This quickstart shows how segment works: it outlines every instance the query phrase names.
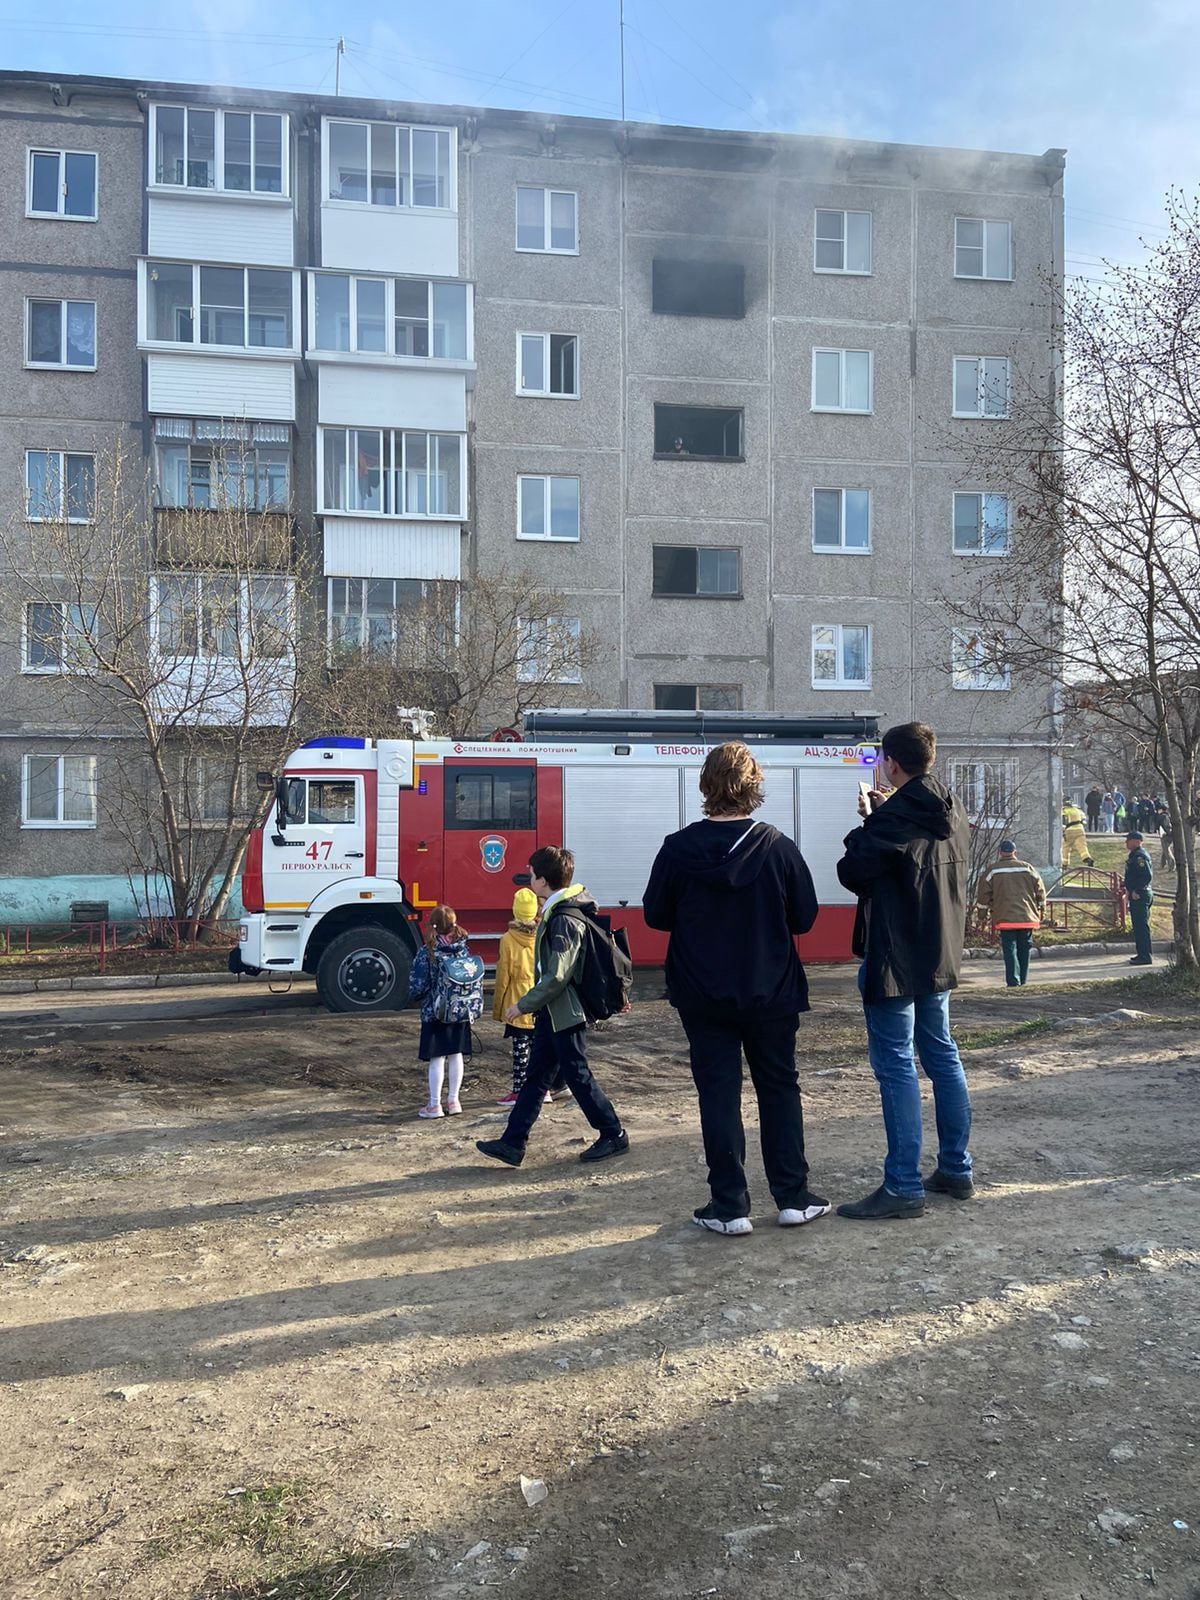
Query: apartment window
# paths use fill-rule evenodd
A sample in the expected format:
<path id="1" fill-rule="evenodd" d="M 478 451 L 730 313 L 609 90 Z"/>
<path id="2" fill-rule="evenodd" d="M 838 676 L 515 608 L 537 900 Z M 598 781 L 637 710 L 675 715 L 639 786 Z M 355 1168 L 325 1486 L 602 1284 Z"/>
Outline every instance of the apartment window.
<path id="1" fill-rule="evenodd" d="M 1012 227 L 1011 222 L 959 217 L 955 219 L 954 273 L 956 277 L 1008 280 L 1012 279 Z"/>
<path id="2" fill-rule="evenodd" d="M 314 274 L 313 299 L 314 349 L 404 357 L 467 360 L 468 356 L 468 289 L 466 284 L 417 279 L 399 279 L 319 273 Z"/>
<path id="3" fill-rule="evenodd" d="M 1010 365 L 1007 357 L 972 356 L 955 358 L 953 364 L 953 416 L 963 418 L 1007 418 L 1009 410 Z"/>
<path id="4" fill-rule="evenodd" d="M 246 112 L 171 105 L 152 106 L 153 183 L 161 186 L 238 194 L 287 195 L 288 126 L 286 117 L 277 113 Z"/>
<path id="5" fill-rule="evenodd" d="M 95 513 L 95 464 L 93 455 L 58 451 L 26 450 L 26 514 L 29 521 L 61 521 L 85 523 L 93 520 Z"/>
<path id="6" fill-rule="evenodd" d="M 573 192 L 547 188 L 518 186 L 516 192 L 516 247 L 518 251 L 573 254 L 578 252 L 577 206 L 579 197 Z"/>
<path id="7" fill-rule="evenodd" d="M 655 259 L 652 268 L 652 308 L 655 313 L 674 315 L 729 319 L 739 319 L 745 316 L 745 298 L 744 267 L 739 263 Z"/>
<path id="8" fill-rule="evenodd" d="M 1016 822 L 1018 767 L 1016 759 L 995 760 L 951 759 L 948 763 L 949 788 L 961 799 L 971 824 L 1007 828 Z"/>
<path id="9" fill-rule="evenodd" d="M 704 684 L 654 684 L 654 706 L 656 710 L 680 711 L 725 712 L 742 710 L 742 692 L 740 686 Z"/>
<path id="10" fill-rule="evenodd" d="M 537 396 L 578 398 L 579 393 L 578 341 L 575 335 L 542 333 L 519 333 L 518 337 L 518 393 Z"/>
<path id="11" fill-rule="evenodd" d="M 96 824 L 96 759 L 91 756 L 49 756 L 26 754 L 22 758 L 21 781 L 21 826 L 27 828 L 94 828 Z"/>
<path id="12" fill-rule="evenodd" d="M 815 551 L 832 551 L 869 553 L 871 546 L 870 491 L 838 488 L 816 488 L 813 492 L 812 546 Z"/>
<path id="13" fill-rule="evenodd" d="M 518 537 L 522 539 L 576 541 L 580 539 L 580 480 L 575 477 L 540 475 L 518 475 Z"/>
<path id="14" fill-rule="evenodd" d="M 189 822 L 194 826 L 221 826 L 233 819 L 247 819 L 256 808 L 257 795 L 250 772 L 217 756 L 203 756 L 185 759 L 181 773 Z"/>
<path id="15" fill-rule="evenodd" d="M 969 555 L 1004 556 L 1010 551 L 1010 504 L 1008 495 L 983 493 L 955 493 L 953 499 L 953 548 L 955 553 Z"/>
<path id="16" fill-rule="evenodd" d="M 836 273 L 850 275 L 869 275 L 872 271 L 872 213 L 863 211 L 817 210 L 815 214 L 814 247 L 814 270 L 820 273 Z"/>
<path id="17" fill-rule="evenodd" d="M 327 512 L 363 512 L 400 517 L 461 517 L 465 502 L 465 456 L 463 435 L 354 428 L 326 428 L 322 431 L 322 511 Z"/>
<path id="18" fill-rule="evenodd" d="M 54 601 L 28 603 L 25 608 L 22 644 L 22 672 L 42 674 L 62 674 L 90 664 L 89 640 L 95 636 L 96 607 Z"/>
<path id="19" fill-rule="evenodd" d="M 453 209 L 452 158 L 452 130 L 412 125 L 330 119 L 328 123 L 328 195 L 330 199 L 387 208 Z"/>
<path id="20" fill-rule="evenodd" d="M 414 612 L 427 598 L 429 587 L 423 580 L 414 579 L 329 578 L 327 590 L 328 637 L 331 650 L 350 650 L 390 656 L 394 651 L 405 611 Z"/>
<path id="21" fill-rule="evenodd" d="M 653 595 L 665 597 L 741 597 L 740 549 L 731 548 L 655 545 L 652 554 L 653 571 L 652 589 Z"/>
<path id="22" fill-rule="evenodd" d="M 146 262 L 146 338 L 155 342 L 251 349 L 293 349 L 294 274 L 289 270 L 219 266 L 198 266 L 169 262 Z"/>
<path id="23" fill-rule="evenodd" d="M 873 406 L 873 353 L 868 351 L 813 348 L 812 357 L 812 410 L 817 411 L 831 411 L 869 413 Z"/>
<path id="24" fill-rule="evenodd" d="M 212 510 L 235 508 L 258 512 L 286 511 L 290 504 L 290 431 L 285 424 L 194 423 L 185 419 L 158 419 L 156 423 L 156 476 L 158 505 L 165 508 Z M 158 433 L 165 423 L 173 429 L 174 437 Z"/>
<path id="25" fill-rule="evenodd" d="M 518 652 L 518 679 L 522 682 L 580 683 L 582 679 L 581 644 L 581 623 L 579 618 L 553 616 L 539 619 L 522 619 L 521 624 L 521 640 Z"/>
<path id="26" fill-rule="evenodd" d="M 654 408 L 654 454 L 656 459 L 684 458 L 743 461 L 743 414 L 740 408 L 709 407 L 656 404 Z"/>
<path id="27" fill-rule="evenodd" d="M 871 668 L 870 657 L 870 627 L 863 625 L 835 625 L 821 624 L 812 627 L 812 688 L 819 689 L 864 688 L 870 687 Z"/>
<path id="28" fill-rule="evenodd" d="M 26 365 L 30 367 L 96 370 L 96 303 L 89 301 L 28 299 L 26 303 Z"/>
<path id="29" fill-rule="evenodd" d="M 155 575 L 151 624 L 159 653 L 168 658 L 249 661 L 265 658 L 281 658 L 288 654 L 293 631 L 294 582 L 287 577 L 173 572 Z"/>
<path id="30" fill-rule="evenodd" d="M 1003 660 L 1005 641 L 999 634 L 982 629 L 953 630 L 952 639 L 952 683 L 954 688 L 964 690 L 993 691 L 1006 690 L 1011 687 L 1011 669 Z"/>
<path id="31" fill-rule="evenodd" d="M 97 158 L 96 153 L 33 149 L 29 151 L 27 216 L 93 221 L 97 219 Z"/>

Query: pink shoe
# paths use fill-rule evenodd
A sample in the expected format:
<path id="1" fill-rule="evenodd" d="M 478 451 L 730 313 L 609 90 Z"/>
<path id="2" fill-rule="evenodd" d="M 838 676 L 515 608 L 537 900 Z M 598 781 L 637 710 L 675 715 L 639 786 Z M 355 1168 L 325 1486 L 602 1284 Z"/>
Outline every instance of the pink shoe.
<path id="1" fill-rule="evenodd" d="M 444 1114 L 441 1106 L 431 1104 L 421 1108 L 418 1112 L 419 1118 L 426 1119 L 434 1119 L 443 1117 Z"/>
<path id="2" fill-rule="evenodd" d="M 462 1104 L 457 1100 L 452 1100 L 447 1103 L 445 1110 L 445 1115 L 450 1116 L 462 1115 Z"/>
<path id="3" fill-rule="evenodd" d="M 516 1092 L 511 1092 L 506 1095 L 496 1100 L 495 1104 L 502 1106 L 510 1106 L 515 1104 L 518 1097 Z"/>

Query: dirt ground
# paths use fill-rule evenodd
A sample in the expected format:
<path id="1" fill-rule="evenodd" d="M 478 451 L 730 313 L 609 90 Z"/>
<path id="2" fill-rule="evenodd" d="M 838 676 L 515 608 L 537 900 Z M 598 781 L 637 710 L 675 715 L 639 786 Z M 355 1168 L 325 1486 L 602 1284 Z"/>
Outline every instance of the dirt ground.
<path id="1" fill-rule="evenodd" d="M 423 1124 L 412 1015 L 360 1023 L 313 1012 L 134 1025 L 114 1033 L 30 1023 L 0 1032 L 0 1506 L 0 1596 L 266 1600 L 451 1600 L 493 1586 L 529 1600 L 621 1594 L 648 1600 L 755 1596 L 757 1600 L 1097 1600 L 1146 1594 L 1181 1600 L 1197 1597 L 1200 1250 L 1200 1046 L 1192 1003 L 1154 1000 L 1155 1018 L 1097 1021 L 1121 1001 L 1103 987 L 1085 994 L 971 992 L 954 1001 L 975 1101 L 979 1197 L 969 1205 L 933 1198 L 920 1221 L 778 1229 L 754 1154 L 755 1235 L 727 1241 L 687 1225 L 707 1194 L 687 1063 L 670 1009 L 648 1002 L 594 1041 L 593 1060 L 630 1128 L 631 1154 L 593 1170 L 576 1162 L 587 1129 L 571 1102 L 547 1108 L 519 1172 L 482 1163 L 472 1141 L 498 1132 L 507 1061 L 497 1026 L 484 1024 L 462 1119 Z M 875 1186 L 882 1145 L 877 1093 L 863 1059 L 861 1024 L 848 992 L 803 1019 L 801 1053 L 813 1186 L 841 1201 Z M 521 1475 L 549 1491 L 527 1506 Z"/>

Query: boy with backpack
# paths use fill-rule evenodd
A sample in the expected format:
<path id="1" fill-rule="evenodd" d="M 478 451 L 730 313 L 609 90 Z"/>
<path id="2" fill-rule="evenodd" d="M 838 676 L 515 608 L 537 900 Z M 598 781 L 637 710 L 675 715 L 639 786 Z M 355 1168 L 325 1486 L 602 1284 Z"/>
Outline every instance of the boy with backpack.
<path id="1" fill-rule="evenodd" d="M 535 985 L 505 1010 L 508 1023 L 525 1014 L 535 1018 L 529 1070 L 500 1139 L 476 1141 L 477 1150 L 514 1168 L 522 1164 L 529 1136 L 551 1084 L 560 1073 L 598 1137 L 578 1158 L 586 1164 L 625 1154 L 629 1148 L 628 1137 L 613 1106 L 589 1070 L 586 1051 L 587 1023 L 621 1010 L 632 969 L 625 954 L 598 917 L 595 904 L 582 885 L 574 884 L 574 854 L 565 848 L 546 846 L 535 850 L 529 860 L 531 887 L 543 904 L 534 943 Z"/>
<path id="2" fill-rule="evenodd" d="M 458 925 L 455 912 L 448 906 L 436 905 L 429 915 L 427 939 L 415 956 L 411 967 L 408 1003 L 421 999 L 421 1032 L 418 1059 L 428 1064 L 429 1091 L 428 1102 L 417 1114 L 425 1120 L 461 1114 L 460 1092 L 464 1071 L 464 1056 L 471 1054 L 471 1023 L 482 1015 L 484 963 L 469 951 L 466 932 Z M 444 1113 L 441 1103 L 443 1078 L 448 1076 L 447 1101 Z"/>

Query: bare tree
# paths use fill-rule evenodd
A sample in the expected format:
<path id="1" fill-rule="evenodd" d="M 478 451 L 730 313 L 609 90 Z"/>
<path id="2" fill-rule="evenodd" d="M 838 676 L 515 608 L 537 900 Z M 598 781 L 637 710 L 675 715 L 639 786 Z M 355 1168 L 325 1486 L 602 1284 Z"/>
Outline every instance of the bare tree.
<path id="1" fill-rule="evenodd" d="M 433 731 L 451 738 L 478 737 L 497 727 L 517 726 L 526 711 L 537 706 L 588 700 L 587 673 L 599 654 L 599 641 L 568 615 L 569 602 L 555 591 L 544 589 L 527 572 L 503 570 L 464 581 L 463 585 L 431 584 L 412 604 L 372 618 L 363 613 L 348 628 L 331 625 L 329 681 L 319 701 L 327 723 L 349 733 L 375 737 L 397 725 L 397 707 L 420 707 L 430 712 Z"/>
<path id="2" fill-rule="evenodd" d="M 140 456 L 122 447 L 97 452 L 87 478 L 60 484 L 52 455 L 24 514 L 0 527 L 0 546 L 12 602 L 5 611 L 19 626 L 26 670 L 41 673 L 65 723 L 79 730 L 80 744 L 99 728 L 111 734 L 97 807 L 125 844 L 128 874 L 152 906 L 164 881 L 172 916 L 195 927 L 221 915 L 236 880 L 250 833 L 264 806 L 254 774 L 276 768 L 295 741 L 304 692 L 305 653 L 299 639 L 311 588 L 294 550 L 292 520 L 286 509 L 258 512 L 239 493 L 214 494 L 211 508 L 168 508 L 149 516 L 148 469 Z M 214 476 L 229 484 L 239 475 L 218 470 Z"/>
<path id="3" fill-rule="evenodd" d="M 1200 214 L 1195 203 L 1173 193 L 1167 203 L 1168 235 L 1140 267 L 1110 267 L 1102 281 L 1050 285 L 1062 331 L 1063 383 L 1050 389 L 1033 374 L 1014 384 L 1011 419 L 988 432 L 970 468 L 1009 488 L 1017 505 L 1013 547 L 1006 561 L 981 564 L 977 582 L 939 595 L 946 616 L 978 628 L 989 652 L 1017 673 L 1058 681 L 1135 749 L 1144 747 L 1169 808 L 1179 864 L 1174 919 L 1176 961 L 1191 968 L 1200 965 L 1200 918 L 1195 861 L 1193 803 L 1200 752 L 1200 290 Z"/>

